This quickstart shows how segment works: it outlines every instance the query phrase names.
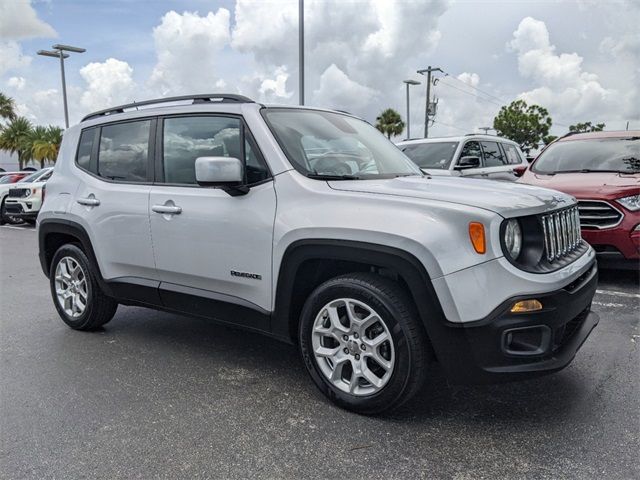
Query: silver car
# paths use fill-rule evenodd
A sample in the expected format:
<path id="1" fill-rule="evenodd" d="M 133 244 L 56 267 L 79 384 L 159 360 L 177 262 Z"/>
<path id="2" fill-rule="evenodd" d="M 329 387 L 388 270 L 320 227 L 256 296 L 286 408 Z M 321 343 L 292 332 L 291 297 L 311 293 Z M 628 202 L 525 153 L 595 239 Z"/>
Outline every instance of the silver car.
<path id="1" fill-rule="evenodd" d="M 481 135 L 471 134 L 463 136 L 407 140 L 396 145 L 415 163 L 426 173 L 433 175 L 446 175 L 481 178 L 495 180 L 514 181 L 523 174 L 529 164 L 517 143 L 505 138 L 489 135 Z"/>

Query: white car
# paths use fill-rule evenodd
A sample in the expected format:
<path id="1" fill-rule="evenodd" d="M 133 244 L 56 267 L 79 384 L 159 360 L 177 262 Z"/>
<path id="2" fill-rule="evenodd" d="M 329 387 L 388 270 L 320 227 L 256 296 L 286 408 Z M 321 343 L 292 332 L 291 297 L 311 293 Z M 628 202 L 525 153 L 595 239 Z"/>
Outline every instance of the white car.
<path id="1" fill-rule="evenodd" d="M 310 377 L 327 397 L 343 407 L 363 413 L 377 413 L 403 404 L 429 380 L 429 362 L 438 361 L 452 381 L 477 383 L 515 380 L 557 371 L 568 365 L 599 319 L 589 310 L 598 280 L 594 249 L 581 239 L 575 198 L 557 191 L 511 183 L 427 176 L 370 124 L 348 114 L 314 108 L 266 106 L 241 96 L 216 94 L 163 99 L 122 106 L 91 114 L 65 132 L 60 153 L 37 224 L 42 269 L 49 279 L 53 303 L 63 321 L 74 330 L 96 330 L 111 321 L 119 304 L 136 305 L 188 314 L 240 326 L 298 345 Z"/>
<path id="2" fill-rule="evenodd" d="M 491 135 L 470 134 L 464 136 L 421 139 L 409 140 L 400 142 L 396 145 L 415 163 L 426 173 L 433 175 L 449 175 L 482 178 L 494 180 L 514 181 L 523 174 L 527 167 L 528 163 L 518 144 L 508 139 Z"/>
<path id="3" fill-rule="evenodd" d="M 18 218 L 30 224 L 35 224 L 37 216 L 40 210 L 44 196 L 44 186 L 53 173 L 53 167 L 48 167 L 36 172 L 13 185 L 9 189 L 4 204 L 4 210 L 5 214 L 11 217 Z"/>

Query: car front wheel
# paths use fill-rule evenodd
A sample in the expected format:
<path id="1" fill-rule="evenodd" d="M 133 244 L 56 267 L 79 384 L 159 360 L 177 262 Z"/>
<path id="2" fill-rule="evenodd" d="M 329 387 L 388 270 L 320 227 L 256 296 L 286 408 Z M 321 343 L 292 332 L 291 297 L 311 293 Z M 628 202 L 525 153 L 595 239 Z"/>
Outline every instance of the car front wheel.
<path id="1" fill-rule="evenodd" d="M 431 356 L 427 338 L 411 300 L 398 284 L 388 279 L 370 273 L 355 273 L 334 278 L 320 285 L 307 299 L 301 315 L 300 346 L 305 365 L 318 388 L 329 398 L 341 407 L 363 414 L 374 414 L 395 408 L 406 402 L 420 389 L 427 375 L 427 367 Z"/>
<path id="2" fill-rule="evenodd" d="M 70 327 L 77 330 L 95 330 L 108 322 L 113 318 L 118 305 L 116 301 L 105 295 L 98 284 L 96 276 L 86 255 L 77 245 L 67 244 L 59 248 L 55 254 L 51 263 L 49 276 L 51 292 L 55 306 L 62 320 Z"/>

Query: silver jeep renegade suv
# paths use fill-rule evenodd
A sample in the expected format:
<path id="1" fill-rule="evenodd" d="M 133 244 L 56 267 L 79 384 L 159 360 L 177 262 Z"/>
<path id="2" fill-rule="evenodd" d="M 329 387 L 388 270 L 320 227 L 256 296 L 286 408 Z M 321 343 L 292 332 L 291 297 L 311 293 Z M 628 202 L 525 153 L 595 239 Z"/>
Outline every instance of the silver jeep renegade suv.
<path id="1" fill-rule="evenodd" d="M 41 265 L 50 282 L 54 305 L 65 323 L 76 330 L 95 330 L 111 320 L 119 304 L 144 306 L 228 322 L 298 345 L 311 378 L 325 395 L 340 406 L 363 413 L 375 413 L 396 407 L 416 393 L 428 378 L 428 364 L 437 361 L 452 382 L 479 383 L 521 379 L 565 368 L 598 321 L 589 308 L 598 282 L 594 252 L 581 238 L 575 198 L 556 191 L 516 184 L 426 176 L 370 124 L 344 113 L 308 108 L 263 106 L 239 95 L 211 95 L 172 98 L 132 104 L 94 113 L 67 131 L 38 221 Z"/>

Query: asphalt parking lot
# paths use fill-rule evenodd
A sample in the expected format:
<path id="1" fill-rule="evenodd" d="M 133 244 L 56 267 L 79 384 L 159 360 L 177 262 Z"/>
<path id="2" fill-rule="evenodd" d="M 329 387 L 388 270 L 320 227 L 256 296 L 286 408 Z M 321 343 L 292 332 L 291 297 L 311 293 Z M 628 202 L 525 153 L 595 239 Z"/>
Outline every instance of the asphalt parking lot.
<path id="1" fill-rule="evenodd" d="M 37 260 L 37 235 L 31 227 L 0 227 L 0 478 L 314 478 L 593 478 L 626 479 L 640 478 L 640 329 L 640 298 L 637 272 L 603 272 L 593 309 L 600 315 L 600 323 L 568 369 L 540 379 L 506 385 L 473 387 L 449 386 L 434 368 L 433 382 L 416 401 L 391 415 L 374 418 L 355 415 L 331 406 L 316 390 L 299 360 L 296 349 L 261 336 L 186 317 L 121 306 L 114 319 L 100 332 L 86 333 L 69 330 L 58 317 Z"/>

